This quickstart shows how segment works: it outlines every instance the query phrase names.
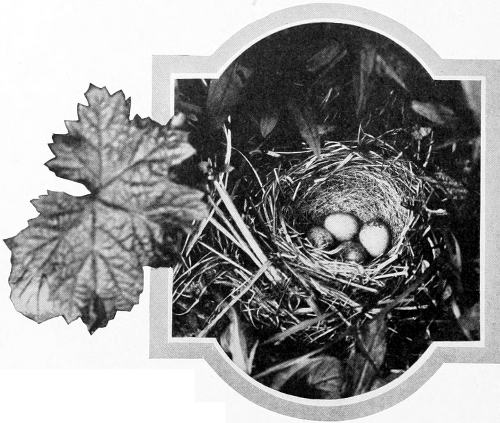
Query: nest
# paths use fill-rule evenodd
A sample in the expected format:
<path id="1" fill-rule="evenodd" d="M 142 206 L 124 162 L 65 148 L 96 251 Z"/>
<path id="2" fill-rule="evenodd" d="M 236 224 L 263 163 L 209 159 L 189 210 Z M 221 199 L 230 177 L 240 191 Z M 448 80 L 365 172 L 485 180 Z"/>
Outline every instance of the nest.
<path id="1" fill-rule="evenodd" d="M 202 301 L 203 294 L 216 293 L 212 298 L 213 307 L 206 320 L 208 324 L 223 313 L 225 305 L 238 305 L 241 312 L 254 327 L 276 333 L 275 340 L 291 336 L 312 343 L 331 339 L 352 325 L 372 318 L 395 302 L 394 312 L 412 313 L 427 307 L 421 297 L 430 298 L 433 285 L 439 285 L 438 272 L 425 279 L 425 285 L 405 296 L 405 290 L 420 277 L 440 254 L 439 232 L 433 228 L 428 206 L 437 200 L 429 178 L 411 162 L 404 160 L 389 147 L 382 145 L 375 151 L 364 151 L 357 142 L 349 143 L 329 142 L 319 157 L 311 156 L 286 169 L 274 169 L 263 183 L 253 190 L 242 192 L 234 198 L 244 222 L 267 259 L 267 268 L 254 277 L 259 268 L 257 261 L 232 231 L 227 214 L 215 202 L 211 224 L 199 231 L 200 237 L 188 254 L 187 261 L 179 270 L 173 299 L 191 298 L 191 305 L 182 307 L 178 314 L 186 314 Z M 381 256 L 361 264 L 343 261 L 332 252 L 316 248 L 307 240 L 305 233 L 312 224 L 320 225 L 331 212 L 347 212 L 355 215 L 363 222 L 381 218 L 390 228 L 392 237 L 390 249 Z M 419 295 L 423 289 L 427 295 Z"/>
<path id="2" fill-rule="evenodd" d="M 274 181 L 282 188 L 293 194 L 288 210 L 292 210 L 291 216 L 283 216 L 288 221 L 292 220 L 292 226 L 296 225 L 298 219 L 292 216 L 297 215 L 304 221 L 321 226 L 328 215 L 337 212 L 343 212 L 356 215 L 363 223 L 376 219 L 382 220 L 390 227 L 393 238 L 398 239 L 411 217 L 406 205 L 409 199 L 422 199 L 422 190 L 419 181 L 409 167 L 401 162 L 387 163 L 374 156 L 368 157 L 352 153 L 345 156 L 347 150 L 339 148 L 330 151 L 317 159 L 309 160 L 292 169 L 283 180 Z"/>

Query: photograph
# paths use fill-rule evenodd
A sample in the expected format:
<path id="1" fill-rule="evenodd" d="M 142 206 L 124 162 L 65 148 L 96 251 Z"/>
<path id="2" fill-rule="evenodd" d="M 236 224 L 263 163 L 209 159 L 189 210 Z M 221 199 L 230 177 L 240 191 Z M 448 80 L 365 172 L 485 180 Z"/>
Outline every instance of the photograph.
<path id="1" fill-rule="evenodd" d="M 257 42 L 236 58 L 217 79 L 175 79 L 175 117 L 171 120 L 189 132 L 189 139 L 197 153 L 179 169 L 179 177 L 206 193 L 210 214 L 198 224 L 185 241 L 174 270 L 172 300 L 172 337 L 215 337 L 233 362 L 256 381 L 286 394 L 311 399 L 335 399 L 355 396 L 378 388 L 399 377 L 417 361 L 433 341 L 473 341 L 479 339 L 479 305 L 481 80 L 434 80 L 418 60 L 389 38 L 358 26 L 333 23 L 312 23 L 285 28 Z"/>

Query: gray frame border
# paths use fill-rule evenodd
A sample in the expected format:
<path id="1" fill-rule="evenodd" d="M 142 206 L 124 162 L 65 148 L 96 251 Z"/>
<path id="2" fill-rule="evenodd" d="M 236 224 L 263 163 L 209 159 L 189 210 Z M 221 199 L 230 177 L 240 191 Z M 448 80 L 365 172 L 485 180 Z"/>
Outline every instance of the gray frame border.
<path id="1" fill-rule="evenodd" d="M 500 180 L 500 146 L 488 135 L 500 133 L 500 61 L 466 60 L 442 60 L 423 40 L 399 23 L 373 11 L 343 4 L 311 4 L 289 8 L 274 13 L 245 27 L 227 41 L 211 57 L 153 55 L 153 93 L 152 118 L 165 124 L 172 114 L 172 82 L 175 76 L 216 77 L 243 51 L 260 39 L 286 27 L 312 22 L 340 22 L 361 26 L 387 36 L 403 46 L 418 59 L 435 79 L 473 79 L 482 81 L 482 162 L 481 189 L 482 193 L 481 252 L 481 342 L 435 342 L 414 366 L 393 382 L 370 393 L 341 400 L 307 400 L 283 394 L 265 387 L 235 367 L 214 339 L 172 338 L 171 333 L 171 271 L 167 269 L 152 269 L 150 280 L 150 358 L 185 358 L 204 359 L 234 389 L 255 403 L 275 412 L 298 418 L 331 421 L 359 418 L 381 411 L 398 403 L 416 391 L 445 363 L 500 363 L 500 284 L 496 283 L 496 263 L 500 263 L 500 255 L 495 240 L 500 231 L 499 217 L 500 203 L 494 182 Z"/>

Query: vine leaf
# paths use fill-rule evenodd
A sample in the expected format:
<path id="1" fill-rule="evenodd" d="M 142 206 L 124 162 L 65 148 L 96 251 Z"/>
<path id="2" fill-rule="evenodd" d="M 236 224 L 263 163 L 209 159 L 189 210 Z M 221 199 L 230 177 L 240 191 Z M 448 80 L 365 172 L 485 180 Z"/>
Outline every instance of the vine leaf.
<path id="1" fill-rule="evenodd" d="M 205 217 L 207 209 L 200 191 L 174 183 L 169 178 L 169 169 L 192 155 L 195 151 L 187 142 L 187 132 L 170 130 L 148 119 L 129 120 L 130 102 L 120 90 L 112 95 L 105 89 L 91 85 L 85 95 L 89 106 L 78 105 L 78 121 L 66 121 L 67 135 L 54 135 L 50 147 L 55 157 L 45 164 L 58 176 L 84 184 L 91 191 L 88 195 L 76 197 L 60 192 L 50 191 L 32 202 L 40 215 L 28 222 L 28 227 L 5 242 L 12 251 L 12 268 L 9 281 L 11 288 L 11 299 L 17 310 L 39 323 L 61 314 L 68 323 L 82 316 L 90 331 L 107 323 L 118 310 L 129 310 L 137 303 L 143 287 L 142 266 L 157 265 L 168 246 L 162 245 L 164 240 L 173 233 L 183 233 L 189 231 L 193 221 Z"/>

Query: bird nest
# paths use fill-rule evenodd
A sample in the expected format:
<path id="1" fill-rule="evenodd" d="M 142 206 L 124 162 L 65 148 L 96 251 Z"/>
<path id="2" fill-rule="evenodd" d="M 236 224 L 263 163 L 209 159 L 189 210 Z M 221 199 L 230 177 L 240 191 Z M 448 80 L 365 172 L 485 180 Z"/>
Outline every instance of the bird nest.
<path id="1" fill-rule="evenodd" d="M 213 329 L 230 306 L 237 306 L 244 317 L 256 328 L 271 333 L 271 340 L 278 341 L 287 337 L 296 337 L 311 343 L 330 340 L 352 326 L 382 313 L 403 313 L 405 318 L 411 318 L 430 305 L 440 286 L 439 272 L 431 266 L 441 255 L 440 229 L 435 227 L 431 207 L 443 201 L 442 192 L 433 188 L 432 180 L 424 172 L 383 144 L 376 149 L 364 150 L 357 142 L 347 143 L 329 142 L 318 156 L 310 156 L 286 169 L 276 168 L 262 179 L 255 173 L 255 188 L 236 189 L 231 196 L 217 183 L 212 197 L 213 213 L 188 242 L 184 263 L 177 268 L 174 289 L 174 314 L 187 315 L 197 307 L 203 329 L 196 334 L 203 336 Z M 311 225 L 321 225 L 326 216 L 335 212 L 354 214 L 363 223 L 377 218 L 385 222 L 391 233 L 391 244 L 386 252 L 361 264 L 342 260 L 337 250 L 316 248 L 305 236 Z M 247 238 L 241 224 L 248 228 L 251 235 Z"/>

